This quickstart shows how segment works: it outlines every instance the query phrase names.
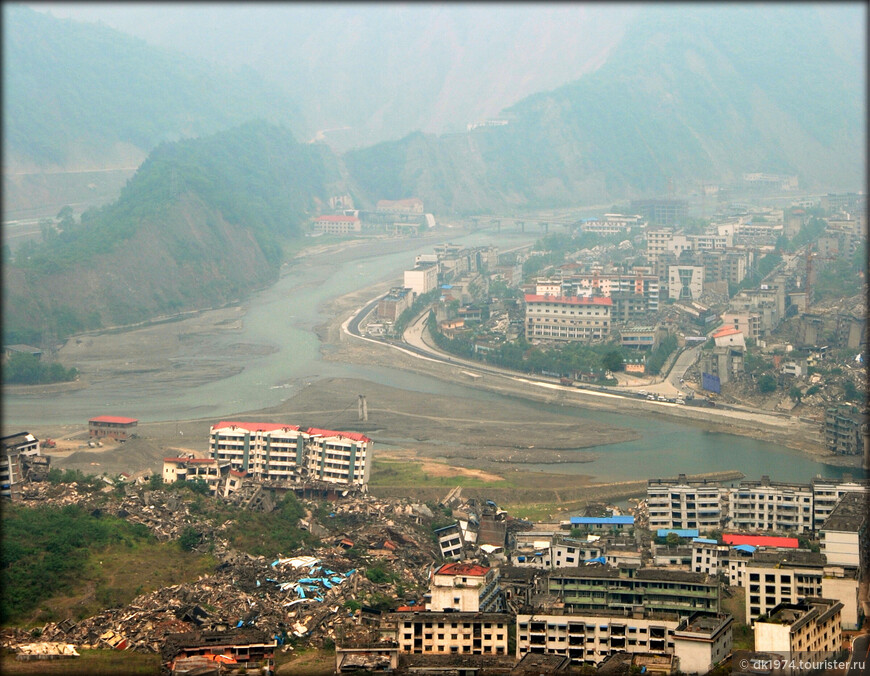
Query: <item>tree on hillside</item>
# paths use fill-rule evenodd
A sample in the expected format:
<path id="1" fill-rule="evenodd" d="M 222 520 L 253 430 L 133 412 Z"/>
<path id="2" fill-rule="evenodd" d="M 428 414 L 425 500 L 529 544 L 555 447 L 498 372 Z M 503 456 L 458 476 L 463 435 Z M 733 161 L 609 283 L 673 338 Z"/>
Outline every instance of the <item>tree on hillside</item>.
<path id="1" fill-rule="evenodd" d="M 614 350 L 607 353 L 603 359 L 603 365 L 605 369 L 614 372 L 619 371 L 623 369 L 623 360 L 622 356 L 619 352 Z"/>
<path id="2" fill-rule="evenodd" d="M 776 379 L 772 375 L 768 374 L 763 374 L 758 380 L 758 390 L 762 393 L 770 393 L 776 390 L 777 386 Z"/>

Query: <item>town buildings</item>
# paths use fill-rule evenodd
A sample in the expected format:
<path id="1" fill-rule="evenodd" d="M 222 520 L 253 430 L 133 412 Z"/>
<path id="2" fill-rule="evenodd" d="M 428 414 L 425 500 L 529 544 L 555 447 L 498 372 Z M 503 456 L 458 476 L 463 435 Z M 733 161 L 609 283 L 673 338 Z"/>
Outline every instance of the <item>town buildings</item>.
<path id="1" fill-rule="evenodd" d="M 415 295 L 423 295 L 436 288 L 438 281 L 438 263 L 433 263 L 423 262 L 415 265 L 414 269 L 404 271 L 404 287 L 412 290 Z"/>
<path id="2" fill-rule="evenodd" d="M 742 586 L 746 589 L 746 624 L 752 624 L 759 616 L 768 614 L 780 603 L 797 603 L 801 598 L 821 596 L 826 563 L 824 555 L 806 550 L 780 550 L 758 550 L 747 564 L 745 579 Z"/>
<path id="3" fill-rule="evenodd" d="M 223 421 L 210 428 L 209 449 L 210 456 L 220 462 L 229 462 L 232 470 L 247 472 L 251 477 L 260 480 L 294 481 L 316 480 L 337 484 L 365 486 L 369 480 L 371 440 L 363 434 L 311 428 L 302 431 L 298 426 L 268 423 L 232 422 Z"/>
<path id="4" fill-rule="evenodd" d="M 649 514 L 649 527 L 653 530 L 661 528 L 696 528 L 703 531 L 707 531 L 719 528 L 721 524 L 721 504 L 720 489 L 718 485 L 704 480 L 687 480 L 685 475 L 681 474 L 676 480 L 660 479 L 652 479 L 648 481 L 647 495 Z"/>

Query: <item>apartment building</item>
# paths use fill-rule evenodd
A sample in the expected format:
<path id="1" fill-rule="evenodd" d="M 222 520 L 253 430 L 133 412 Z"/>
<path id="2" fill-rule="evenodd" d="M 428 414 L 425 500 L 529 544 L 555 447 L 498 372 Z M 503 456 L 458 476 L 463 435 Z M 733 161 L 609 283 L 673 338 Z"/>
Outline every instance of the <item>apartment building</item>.
<path id="1" fill-rule="evenodd" d="M 864 448 L 862 433 L 862 427 L 866 422 L 865 416 L 861 415 L 856 407 L 842 404 L 836 407 L 827 408 L 825 416 L 825 442 L 827 450 L 842 455 L 858 455 L 863 454 Z"/>
<path id="2" fill-rule="evenodd" d="M 438 264 L 428 263 L 421 263 L 415 265 L 414 269 L 404 271 L 403 282 L 403 287 L 411 289 L 416 296 L 422 295 L 436 288 L 438 281 Z"/>
<path id="3" fill-rule="evenodd" d="M 370 471 L 369 459 L 371 440 L 359 433 L 327 430 L 312 428 L 303 431 L 298 426 L 270 423 L 231 422 L 223 421 L 210 428 L 209 450 L 211 457 L 220 462 L 230 462 L 231 469 L 248 472 L 253 478 L 286 481 L 317 480 L 338 484 L 366 486 Z"/>
<path id="4" fill-rule="evenodd" d="M 780 603 L 797 603 L 801 598 L 821 596 L 825 565 L 825 555 L 805 550 L 758 550 L 753 556 L 752 560 L 748 562 L 743 586 L 746 592 L 746 624 L 752 624 L 761 615 L 767 615 Z"/>
<path id="5" fill-rule="evenodd" d="M 460 560 L 463 554 L 462 533 L 459 524 L 454 524 L 434 530 L 437 539 L 442 558 L 449 560 Z"/>
<path id="6" fill-rule="evenodd" d="M 41 459 L 40 450 L 40 442 L 34 435 L 28 432 L 20 432 L 2 437 L 2 457 L 0 457 L 0 497 L 14 499 L 20 497 L 20 486 L 28 472 L 28 464 L 32 462 L 37 458 Z"/>
<path id="7" fill-rule="evenodd" d="M 817 662 L 822 655 L 832 655 L 842 650 L 842 625 L 841 616 L 842 604 L 835 600 L 816 597 L 811 597 L 795 603 L 783 602 L 771 609 L 767 617 L 759 619 L 754 625 L 755 643 L 755 650 L 759 652 L 773 652 L 783 654 L 797 661 L 802 659 L 814 658 Z"/>
<path id="8" fill-rule="evenodd" d="M 729 528 L 745 531 L 775 531 L 800 533 L 813 530 L 814 525 L 813 504 L 813 491 L 811 485 L 771 482 L 769 476 L 764 475 L 760 481 L 741 481 L 738 487 L 727 490 L 728 516 L 727 521 Z"/>
<path id="9" fill-rule="evenodd" d="M 727 576 L 727 584 L 731 586 L 742 586 L 747 564 L 757 549 L 757 546 L 740 544 L 736 545 L 720 544 L 715 540 L 706 538 L 695 538 L 692 543 L 692 561 L 690 569 L 694 572 L 707 574 L 713 576 L 722 575 Z"/>
<path id="10" fill-rule="evenodd" d="M 870 495 L 862 492 L 851 492 L 842 496 L 820 529 L 820 551 L 826 556 L 827 564 L 866 569 L 870 542 L 870 534 L 868 534 L 868 511 L 870 511 Z"/>
<path id="11" fill-rule="evenodd" d="M 676 300 L 695 300 L 699 299 L 703 292 L 705 276 L 705 271 L 703 266 L 691 265 L 668 265 L 669 298 Z"/>
<path id="12" fill-rule="evenodd" d="M 430 601 L 426 606 L 427 610 L 441 612 L 446 610 L 462 612 L 484 613 L 502 611 L 503 605 L 498 580 L 498 569 L 471 563 L 445 563 L 433 572 L 430 584 Z"/>
<path id="13" fill-rule="evenodd" d="M 384 626 L 390 628 L 381 634 L 386 638 L 394 638 L 399 647 L 399 652 L 415 654 L 508 655 L 508 635 L 512 619 L 509 614 L 489 612 L 438 612 L 416 611 L 390 613 L 384 617 Z"/>
<path id="14" fill-rule="evenodd" d="M 406 309 L 410 308 L 413 302 L 414 295 L 412 289 L 401 287 L 393 287 L 386 296 L 378 301 L 377 316 L 380 319 L 394 322 Z"/>
<path id="15" fill-rule="evenodd" d="M 688 216 L 688 202 L 684 200 L 670 199 L 642 199 L 632 201 L 630 208 L 632 212 L 638 214 L 651 225 L 668 226 L 680 224 Z"/>
<path id="16" fill-rule="evenodd" d="M 625 564 L 619 568 L 607 567 L 587 567 L 554 571 L 549 574 L 547 581 L 547 592 L 559 596 L 568 611 L 588 613 L 603 610 L 632 610 L 637 607 L 643 607 L 651 611 L 692 613 L 697 611 L 718 612 L 718 584 L 716 580 L 706 575 L 684 571 L 637 567 Z"/>
<path id="17" fill-rule="evenodd" d="M 685 474 L 680 474 L 677 479 L 652 479 L 648 481 L 647 496 L 649 515 L 649 529 L 654 530 L 662 528 L 671 529 L 698 529 L 704 532 L 721 528 L 723 516 L 722 503 L 719 486 L 706 480 L 688 481 Z"/>
<path id="18" fill-rule="evenodd" d="M 314 219 L 314 229 L 325 234 L 348 235 L 346 234 L 361 232 L 362 228 L 360 219 L 356 216 L 350 215 L 324 215 Z"/>
<path id="19" fill-rule="evenodd" d="M 824 523 L 831 514 L 842 497 L 850 492 L 861 493 L 866 497 L 870 492 L 870 480 L 854 480 L 847 475 L 841 480 L 817 478 L 812 481 L 813 497 L 814 531 L 822 528 Z"/>
<path id="20" fill-rule="evenodd" d="M 525 325 L 525 335 L 527 340 L 546 340 L 590 342 L 602 340 L 610 334 L 611 299 L 604 297 L 583 298 L 579 297 L 556 297 L 525 294 L 526 312 Z"/>
<path id="21" fill-rule="evenodd" d="M 574 568 L 588 561 L 597 560 L 604 563 L 603 554 L 606 546 L 599 540 L 595 542 L 559 536 L 555 533 L 539 532 L 523 532 L 515 534 L 515 545 L 511 557 L 511 564 L 517 567 L 546 569 L 567 568 Z"/>
<path id="22" fill-rule="evenodd" d="M 746 337 L 755 340 L 761 337 L 760 320 L 760 315 L 756 313 L 745 311 L 742 312 L 728 311 L 721 315 L 723 326 L 729 326 L 735 329 L 743 332 Z"/>
<path id="23" fill-rule="evenodd" d="M 676 613 L 631 612 L 625 613 L 602 611 L 583 615 L 559 612 L 557 608 L 537 613 L 524 612 L 517 615 L 516 654 L 518 658 L 529 652 L 567 656 L 574 664 L 598 665 L 614 653 L 673 655 L 679 659 L 680 671 L 684 673 L 705 673 L 730 653 L 732 617 L 725 615 L 695 613 L 683 619 Z"/>

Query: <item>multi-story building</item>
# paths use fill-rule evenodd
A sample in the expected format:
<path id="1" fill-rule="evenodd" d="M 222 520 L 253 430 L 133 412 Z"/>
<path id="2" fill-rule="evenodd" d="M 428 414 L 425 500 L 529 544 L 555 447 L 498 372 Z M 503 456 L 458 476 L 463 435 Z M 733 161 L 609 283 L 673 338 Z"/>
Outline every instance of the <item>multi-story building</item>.
<path id="1" fill-rule="evenodd" d="M 739 530 L 755 532 L 759 531 L 804 532 L 813 530 L 814 526 L 812 486 L 805 484 L 797 484 L 778 482 L 771 482 L 769 476 L 764 475 L 760 481 L 741 481 L 738 487 L 728 490 L 728 527 Z"/>
<path id="2" fill-rule="evenodd" d="M 414 269 L 404 271 L 403 286 L 412 290 L 417 295 L 423 295 L 436 288 L 438 281 L 438 264 L 428 263 L 421 263 L 415 265 Z"/>
<path id="3" fill-rule="evenodd" d="M 827 409 L 825 417 L 825 442 L 827 450 L 842 455 L 859 455 L 863 453 L 862 425 L 867 421 L 859 412 L 856 406 L 841 405 Z"/>
<path id="4" fill-rule="evenodd" d="M 437 539 L 442 558 L 449 560 L 461 560 L 463 552 L 462 538 L 462 532 L 459 524 L 454 524 L 434 530 Z"/>
<path id="5" fill-rule="evenodd" d="M 580 341 L 587 342 L 603 340 L 610 332 L 611 299 L 604 297 L 583 298 L 579 297 L 556 297 L 525 294 L 526 314 L 526 340 Z"/>
<path id="6" fill-rule="evenodd" d="M 707 575 L 678 570 L 647 568 L 626 565 L 620 568 L 604 567 L 587 567 L 550 572 L 547 582 L 547 592 L 558 596 L 568 611 L 580 613 L 589 613 L 601 610 L 620 610 L 631 611 L 638 607 L 643 607 L 650 611 L 677 612 L 687 614 L 699 611 L 718 612 L 718 582 Z"/>
<path id="7" fill-rule="evenodd" d="M 362 228 L 360 219 L 356 216 L 350 215 L 324 215 L 314 219 L 314 228 L 322 233 L 327 234 L 345 235 L 350 233 L 361 232 Z"/>
<path id="8" fill-rule="evenodd" d="M 2 437 L 2 457 L 0 457 L 0 497 L 16 499 L 20 496 L 21 484 L 24 480 L 28 472 L 28 464 L 37 458 L 41 459 L 40 450 L 40 441 L 32 434 L 25 431 Z"/>
<path id="9" fill-rule="evenodd" d="M 721 314 L 723 326 L 729 326 L 735 329 L 743 332 L 746 337 L 756 340 L 761 336 L 760 323 L 760 315 L 756 313 L 746 311 L 740 312 L 729 311 Z"/>
<path id="10" fill-rule="evenodd" d="M 778 550 L 758 550 L 748 562 L 743 586 L 746 592 L 746 624 L 752 624 L 761 615 L 769 614 L 779 603 L 797 603 L 801 598 L 821 596 L 825 565 L 825 555 L 804 550 Z"/>
<path id="11" fill-rule="evenodd" d="M 638 230 L 646 226 L 646 224 L 641 216 L 637 215 L 605 214 L 602 219 L 594 218 L 586 219 L 582 221 L 580 227 L 581 231 L 603 235 L 627 234 L 634 230 Z"/>
<path id="12" fill-rule="evenodd" d="M 688 204 L 685 200 L 669 199 L 645 199 L 641 200 L 632 200 L 631 205 L 631 211 L 640 214 L 643 219 L 651 225 L 665 226 L 678 225 L 686 219 L 688 212 Z"/>
<path id="13" fill-rule="evenodd" d="M 379 200 L 376 205 L 376 211 L 381 213 L 422 215 L 424 212 L 424 204 L 422 200 L 415 197 L 397 200 Z"/>
<path id="14" fill-rule="evenodd" d="M 126 441 L 133 433 L 138 423 L 137 419 L 127 417 L 103 415 L 95 417 L 90 419 L 88 425 L 90 438 L 112 438 L 119 441 Z"/>
<path id="15" fill-rule="evenodd" d="M 866 496 L 870 493 L 870 480 L 862 480 L 856 481 L 846 474 L 842 480 L 817 478 L 812 481 L 813 497 L 814 530 L 819 530 L 833 511 L 837 504 L 844 495 L 851 492 L 861 493 Z"/>
<path id="16" fill-rule="evenodd" d="M 283 481 L 318 480 L 339 484 L 366 486 L 370 471 L 369 453 L 372 441 L 363 434 L 352 432 L 342 432 L 312 428 L 302 431 L 298 426 L 270 423 L 228 422 L 222 421 L 210 429 L 210 455 L 220 462 L 229 462 L 232 469 L 248 472 L 253 478 Z"/>
<path id="17" fill-rule="evenodd" d="M 829 564 L 866 569 L 870 539 L 868 532 L 868 511 L 870 511 L 870 495 L 862 492 L 851 492 L 843 495 L 820 529 L 820 539 L 821 551 L 826 557 Z"/>
<path id="18" fill-rule="evenodd" d="M 611 297 L 613 304 L 611 314 L 612 320 L 624 322 L 632 321 L 659 310 L 659 280 L 657 276 L 643 273 L 619 274 L 604 274 L 597 271 L 586 274 L 577 274 L 565 275 L 561 285 L 569 290 L 569 295 L 586 296 L 600 296 Z"/>
<path id="19" fill-rule="evenodd" d="M 431 599 L 425 609 L 440 612 L 447 610 L 453 611 L 481 613 L 498 612 L 504 608 L 498 582 L 498 569 L 471 563 L 445 563 L 433 572 L 430 584 L 430 593 Z"/>
<path id="20" fill-rule="evenodd" d="M 681 673 L 705 673 L 730 653 L 732 617 L 726 615 L 694 614 L 684 619 L 675 613 L 661 613 L 643 612 L 623 613 L 603 611 L 580 614 L 559 613 L 556 608 L 538 613 L 524 612 L 517 615 L 516 654 L 518 658 L 527 653 L 540 653 L 562 655 L 570 658 L 573 663 L 596 665 L 612 654 L 620 652 L 668 655 L 679 657 Z"/>
<path id="21" fill-rule="evenodd" d="M 841 616 L 842 604 L 832 599 L 815 597 L 803 599 L 799 602 L 783 602 L 771 609 L 769 615 L 754 622 L 755 651 L 784 654 L 797 662 L 810 656 L 817 660 L 824 655 L 832 655 L 840 652 L 842 648 L 842 625 Z"/>
<path id="22" fill-rule="evenodd" d="M 676 529 L 698 529 L 702 531 L 708 531 L 720 528 L 722 524 L 723 512 L 719 486 L 704 480 L 691 481 L 686 479 L 686 474 L 680 474 L 677 479 L 652 479 L 648 481 L 647 495 L 649 514 L 649 527 L 654 530 L 659 528 Z"/>
<path id="23" fill-rule="evenodd" d="M 390 613 L 384 619 L 384 625 L 392 630 L 382 631 L 384 638 L 393 638 L 398 644 L 400 653 L 422 654 L 508 655 L 508 636 L 512 618 L 508 614 L 489 612 L 441 612 L 415 611 Z"/>
<path id="24" fill-rule="evenodd" d="M 413 292 L 411 289 L 402 287 L 393 287 L 387 295 L 378 301 L 377 316 L 381 320 L 395 321 L 406 309 L 410 308 L 413 302 Z"/>
<path id="25" fill-rule="evenodd" d="M 706 674 L 719 664 L 732 652 L 732 630 L 733 618 L 727 614 L 711 614 L 697 613 L 682 620 L 680 624 L 673 632 L 674 655 L 679 659 L 679 671 L 685 674 Z"/>
<path id="26" fill-rule="evenodd" d="M 669 298 L 676 300 L 695 300 L 699 299 L 703 292 L 704 288 L 705 271 L 703 266 L 689 265 L 670 265 L 668 268 Z"/>

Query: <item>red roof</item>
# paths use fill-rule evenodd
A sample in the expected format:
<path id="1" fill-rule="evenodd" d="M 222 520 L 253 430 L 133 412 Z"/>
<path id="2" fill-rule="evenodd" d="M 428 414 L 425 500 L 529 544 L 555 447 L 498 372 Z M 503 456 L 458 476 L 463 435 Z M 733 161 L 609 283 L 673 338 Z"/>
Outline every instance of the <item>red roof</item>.
<path id="1" fill-rule="evenodd" d="M 290 430 L 297 431 L 300 429 L 298 425 L 290 425 L 279 423 L 268 423 L 240 422 L 222 421 L 212 427 L 215 429 L 223 429 L 229 427 L 233 427 L 252 432 L 264 432 L 280 430 Z"/>
<path id="2" fill-rule="evenodd" d="M 344 432 L 328 430 L 316 428 L 307 428 L 306 433 L 312 436 L 333 437 L 345 438 L 362 442 L 370 442 L 371 440 L 363 434 L 354 432 Z"/>
<path id="3" fill-rule="evenodd" d="M 550 302 L 569 305 L 599 305 L 612 306 L 612 299 L 609 297 L 588 297 L 560 296 L 562 297 L 530 294 L 525 294 L 525 303 L 536 302 Z"/>
<path id="4" fill-rule="evenodd" d="M 164 462 L 189 463 L 216 463 L 217 461 L 211 458 L 186 458 L 171 457 L 167 458 L 164 458 Z"/>
<path id="5" fill-rule="evenodd" d="M 354 216 L 334 215 L 323 215 L 314 220 L 317 222 L 354 222 L 359 221 L 358 217 Z"/>
<path id="6" fill-rule="evenodd" d="M 492 568 L 478 564 L 464 563 L 446 563 L 436 570 L 434 574 L 451 575 L 458 575 L 482 577 L 486 575 Z"/>
<path id="7" fill-rule="evenodd" d="M 116 416 L 111 416 L 106 415 L 95 417 L 90 419 L 89 422 L 98 422 L 111 423 L 126 424 L 137 423 L 138 419 Z"/>
<path id="8" fill-rule="evenodd" d="M 239 471 L 232 469 L 231 468 L 230 473 L 231 475 L 239 477 L 243 477 L 247 475 L 247 471 Z"/>
<path id="9" fill-rule="evenodd" d="M 421 612 L 426 610 L 425 605 L 421 605 L 411 606 L 404 605 L 397 608 L 397 612 Z"/>
<path id="10" fill-rule="evenodd" d="M 726 326 L 715 332 L 712 337 L 715 338 L 723 337 L 731 335 L 742 334 L 742 331 L 735 328 L 731 326 Z"/>
<path id="11" fill-rule="evenodd" d="M 723 534 L 723 543 L 731 545 L 744 545 L 789 548 L 799 548 L 799 543 L 796 538 L 788 537 L 765 536 L 730 534 Z"/>

